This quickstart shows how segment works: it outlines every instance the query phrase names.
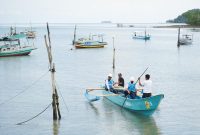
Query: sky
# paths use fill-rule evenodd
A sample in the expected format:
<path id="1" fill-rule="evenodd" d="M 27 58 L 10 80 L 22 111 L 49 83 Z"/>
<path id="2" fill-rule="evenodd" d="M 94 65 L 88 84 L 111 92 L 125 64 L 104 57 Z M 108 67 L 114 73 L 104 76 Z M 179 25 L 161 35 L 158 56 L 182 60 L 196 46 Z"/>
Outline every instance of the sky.
<path id="1" fill-rule="evenodd" d="M 200 8 L 200 0 L 0 0 L 1 5 L 0 12 L 0 23 L 42 23 L 46 22 L 55 23 L 98 23 L 102 21 L 111 21 L 114 23 L 164 23 L 166 20 L 175 18 L 179 15 L 188 10 L 196 8 Z"/>

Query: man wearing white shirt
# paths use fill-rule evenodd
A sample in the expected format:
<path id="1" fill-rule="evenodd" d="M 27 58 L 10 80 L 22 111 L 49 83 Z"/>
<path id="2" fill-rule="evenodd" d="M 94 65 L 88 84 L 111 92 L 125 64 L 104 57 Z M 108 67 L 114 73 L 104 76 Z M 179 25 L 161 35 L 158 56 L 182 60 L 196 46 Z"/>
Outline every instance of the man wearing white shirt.
<path id="1" fill-rule="evenodd" d="M 142 84 L 139 77 L 138 80 L 139 78 L 139 85 L 143 87 L 143 94 L 142 98 L 151 97 L 152 93 L 152 81 L 150 80 L 150 76 L 151 75 L 147 74 L 145 76 L 145 80 Z"/>

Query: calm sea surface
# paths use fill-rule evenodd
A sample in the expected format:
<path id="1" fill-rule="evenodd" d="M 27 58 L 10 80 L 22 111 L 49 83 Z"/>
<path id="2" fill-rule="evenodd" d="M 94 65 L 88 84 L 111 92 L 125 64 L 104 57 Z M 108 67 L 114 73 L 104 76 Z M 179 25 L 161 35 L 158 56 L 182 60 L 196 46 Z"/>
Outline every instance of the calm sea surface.
<path id="1" fill-rule="evenodd" d="M 15 124 L 26 120 L 34 116 L 43 110 L 52 100 L 52 93 L 50 77 L 48 70 L 48 59 L 43 37 L 46 32 L 45 25 L 32 27 L 37 33 L 37 37 L 34 42 L 37 49 L 28 56 L 0 58 L 0 134 L 3 135 L 91 135 L 127 135 L 131 134 L 138 135 L 158 135 L 156 134 L 171 135 L 183 134 L 186 135 L 200 135 L 200 114 L 200 100 L 200 30 L 182 29 L 180 33 L 189 33 L 194 35 L 194 41 L 192 45 L 177 47 L 177 29 L 169 28 L 157 28 L 147 27 L 147 30 L 152 36 L 151 40 L 147 41 L 139 40 L 133 40 L 131 37 L 134 31 L 143 31 L 145 28 L 118 28 L 114 25 L 109 25 L 81 24 L 77 26 L 77 37 L 89 36 L 89 34 L 104 34 L 104 41 L 109 42 L 107 47 L 99 49 L 76 49 L 70 50 L 72 47 L 71 43 L 73 38 L 73 34 L 74 24 L 69 25 L 65 24 L 60 25 L 50 24 L 50 28 L 52 45 L 53 60 L 56 66 L 56 80 L 58 88 L 60 105 L 62 120 L 59 122 L 53 122 L 52 117 L 52 107 L 48 108 L 45 112 L 38 117 L 22 125 Z M 121 108 L 106 99 L 102 99 L 96 102 L 88 103 L 83 94 L 86 88 L 93 88 L 103 84 L 108 73 L 122 73 L 127 84 L 130 76 L 138 77 L 149 66 L 147 73 L 151 74 L 151 78 L 153 82 L 153 94 L 158 94 L 163 93 L 165 96 L 156 112 L 149 118 L 143 117 L 125 110 L 121 110 Z M 116 68 L 114 72 L 112 69 L 112 37 L 115 37 L 116 57 Z M 8 33 L 10 27 L 6 26 L 0 26 L 0 34 Z M 16 31 L 23 31 L 26 27 L 20 26 Z M 22 93 L 10 101 L 4 102 L 5 101 L 20 93 Z M 114 77 L 115 81 L 118 78 Z"/>

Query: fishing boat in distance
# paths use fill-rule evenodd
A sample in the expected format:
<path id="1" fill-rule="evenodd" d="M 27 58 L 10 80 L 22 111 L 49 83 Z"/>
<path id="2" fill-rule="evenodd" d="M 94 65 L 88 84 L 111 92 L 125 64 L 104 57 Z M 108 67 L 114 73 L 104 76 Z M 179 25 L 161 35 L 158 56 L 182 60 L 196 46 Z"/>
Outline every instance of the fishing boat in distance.
<path id="1" fill-rule="evenodd" d="M 23 41 L 24 44 L 22 46 L 22 40 L 25 39 L 26 35 L 22 34 L 15 34 L 17 35 L 13 35 L 0 38 L 0 57 L 17 56 L 29 55 L 32 52 L 30 51 L 37 49 L 34 47 L 34 43 L 32 46 L 28 45 L 25 44 L 27 43 Z"/>
<path id="2" fill-rule="evenodd" d="M 103 39 L 103 35 L 92 35 L 92 38 L 88 37 L 90 38 L 80 38 L 76 41 L 75 41 L 74 45 L 76 46 L 74 47 L 78 49 L 79 48 L 103 48 L 106 44 L 107 46 L 107 42 L 104 42 Z M 94 37 L 98 37 L 98 40 L 95 40 Z"/>
<path id="3" fill-rule="evenodd" d="M 32 31 L 26 31 L 25 33 L 27 38 L 32 38 L 32 39 L 36 37 L 36 32 L 31 30 Z"/>
<path id="4" fill-rule="evenodd" d="M 193 40 L 193 35 L 191 35 L 185 34 L 184 36 L 183 34 L 181 38 L 180 36 L 179 43 L 181 45 L 188 45 L 192 44 Z"/>
<path id="5" fill-rule="evenodd" d="M 76 26 L 75 24 L 74 33 L 74 38 L 72 42 L 72 44 L 76 49 L 87 48 L 103 48 L 106 44 L 107 46 L 107 42 L 104 42 L 103 40 L 103 36 L 102 34 L 96 35 L 89 35 L 89 38 L 78 38 L 80 39 L 76 40 Z"/>
<path id="6" fill-rule="evenodd" d="M 143 32 L 139 32 L 135 31 L 132 37 L 134 39 L 139 39 L 146 40 L 150 40 L 150 36 L 151 38 L 150 34 L 147 34 L 146 31 L 146 29 L 144 33 Z"/>

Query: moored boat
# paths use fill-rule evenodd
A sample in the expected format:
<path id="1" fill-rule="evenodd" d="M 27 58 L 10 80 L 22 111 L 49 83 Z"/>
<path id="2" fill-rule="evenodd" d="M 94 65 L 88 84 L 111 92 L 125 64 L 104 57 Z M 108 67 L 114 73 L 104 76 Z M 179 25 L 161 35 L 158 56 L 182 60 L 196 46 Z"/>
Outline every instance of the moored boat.
<path id="1" fill-rule="evenodd" d="M 78 41 L 75 41 L 75 47 L 78 48 L 103 48 L 106 44 L 107 46 L 107 42 L 99 41 L 98 40 L 96 41 L 89 38 L 90 39 L 85 38 L 82 38 L 78 39 Z"/>
<path id="2" fill-rule="evenodd" d="M 0 57 L 16 56 L 18 56 L 28 55 L 32 52 L 30 51 L 37 49 L 31 46 L 23 46 L 15 45 L 11 46 L 3 45 L 5 46 L 1 46 L 0 49 Z"/>
<path id="3" fill-rule="evenodd" d="M 187 35 L 182 35 L 182 36 L 179 40 L 179 44 L 182 45 L 188 45 L 192 44 L 193 40 L 193 36 L 191 35 L 185 34 Z"/>
<path id="4" fill-rule="evenodd" d="M 131 37 L 134 39 L 139 39 L 146 40 L 150 40 L 151 35 L 150 37 L 150 35 L 146 33 L 146 30 L 144 34 L 141 33 L 143 32 L 134 32 L 133 36 Z"/>
<path id="5" fill-rule="evenodd" d="M 32 52 L 30 51 L 37 49 L 33 46 L 31 46 L 24 44 L 25 45 L 21 45 L 21 43 L 20 38 L 24 38 L 25 37 L 24 34 L 15 34 L 17 35 L 6 36 L 8 37 L 3 37 L 1 38 L 0 47 L 0 57 L 16 56 L 28 55 Z"/>
<path id="6" fill-rule="evenodd" d="M 26 31 L 28 32 L 24 32 L 26 33 L 26 37 L 29 38 L 35 38 L 36 36 L 36 35 L 35 31 Z"/>

